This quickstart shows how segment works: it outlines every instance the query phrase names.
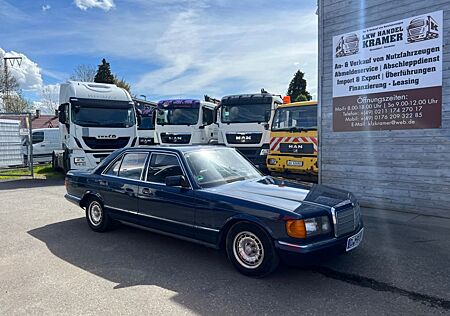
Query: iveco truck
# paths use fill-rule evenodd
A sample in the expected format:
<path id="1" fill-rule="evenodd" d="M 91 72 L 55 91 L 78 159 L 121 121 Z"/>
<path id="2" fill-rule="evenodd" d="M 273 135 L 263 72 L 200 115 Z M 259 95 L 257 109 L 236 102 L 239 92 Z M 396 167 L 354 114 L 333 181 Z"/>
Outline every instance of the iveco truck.
<path id="1" fill-rule="evenodd" d="M 60 92 L 59 99 L 60 105 L 58 109 L 59 119 L 59 125 L 62 149 L 54 152 L 52 162 L 55 168 L 62 169 L 66 172 L 72 169 L 87 169 L 96 167 L 98 163 L 115 150 L 124 147 L 134 147 L 137 143 L 137 122 L 134 104 L 128 92 L 124 89 L 120 88 L 113 84 L 105 84 L 101 83 L 69 81 L 60 85 Z"/>
<path id="2" fill-rule="evenodd" d="M 261 170 L 265 171 L 266 156 L 269 152 L 270 131 L 269 129 L 275 109 L 283 102 L 281 96 L 270 94 L 263 90 L 262 93 L 234 95 L 226 96 L 222 98 L 218 117 L 219 135 L 218 140 L 219 144 L 229 147 L 233 147 L 237 149 Z"/>
<path id="3" fill-rule="evenodd" d="M 156 142 L 162 145 L 178 145 L 183 144 L 187 145 L 204 144 L 217 144 L 217 138 L 218 128 L 215 122 L 218 105 L 214 103 L 195 99 L 173 99 L 171 100 L 163 100 L 158 103 L 158 107 L 155 128 L 155 134 Z"/>

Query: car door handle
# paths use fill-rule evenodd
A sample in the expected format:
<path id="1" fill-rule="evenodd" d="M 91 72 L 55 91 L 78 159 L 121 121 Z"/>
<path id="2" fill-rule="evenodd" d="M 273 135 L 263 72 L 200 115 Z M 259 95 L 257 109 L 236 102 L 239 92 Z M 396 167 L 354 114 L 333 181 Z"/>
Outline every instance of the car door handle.
<path id="1" fill-rule="evenodd" d="M 100 180 L 99 183 L 99 184 L 103 186 L 107 186 L 108 184 L 108 182 L 104 180 Z"/>
<path id="2" fill-rule="evenodd" d="M 142 190 L 142 194 L 147 195 L 153 195 L 153 192 L 148 188 L 143 188 Z"/>
<path id="3" fill-rule="evenodd" d="M 131 188 L 125 188 L 125 192 L 130 195 L 134 194 L 134 190 Z"/>

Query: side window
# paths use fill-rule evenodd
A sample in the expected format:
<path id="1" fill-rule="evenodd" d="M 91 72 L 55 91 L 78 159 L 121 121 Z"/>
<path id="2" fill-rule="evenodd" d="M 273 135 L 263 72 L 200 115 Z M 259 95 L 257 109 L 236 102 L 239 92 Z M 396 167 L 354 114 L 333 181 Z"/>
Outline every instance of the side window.
<path id="1" fill-rule="evenodd" d="M 107 175 L 118 176 L 118 173 L 120 165 L 122 161 L 122 157 L 121 159 L 118 159 L 108 170 L 105 174 Z"/>
<path id="2" fill-rule="evenodd" d="M 212 124 L 214 121 L 214 110 L 210 109 L 204 107 L 203 110 L 203 124 L 208 125 Z"/>
<path id="3" fill-rule="evenodd" d="M 152 154 L 147 174 L 147 181 L 150 182 L 161 183 L 165 183 L 165 178 L 168 176 L 183 175 L 181 167 L 176 156 L 172 155 L 164 154 Z"/>
<path id="4" fill-rule="evenodd" d="M 36 144 L 44 141 L 44 132 L 33 132 L 32 135 L 32 144 Z"/>
<path id="5" fill-rule="evenodd" d="M 142 171 L 144 168 L 144 166 L 147 155 L 146 153 L 129 153 L 124 156 L 117 176 L 130 179 L 140 180 Z"/>

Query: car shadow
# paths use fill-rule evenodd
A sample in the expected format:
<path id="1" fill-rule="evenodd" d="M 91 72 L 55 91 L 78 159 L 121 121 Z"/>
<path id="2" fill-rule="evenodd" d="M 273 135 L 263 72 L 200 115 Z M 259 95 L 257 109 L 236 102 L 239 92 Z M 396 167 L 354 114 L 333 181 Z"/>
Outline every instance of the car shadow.
<path id="1" fill-rule="evenodd" d="M 312 270 L 283 266 L 272 275 L 266 278 L 260 279 L 246 277 L 238 273 L 228 261 L 224 253 L 210 248 L 123 225 L 107 233 L 95 233 L 88 228 L 84 218 L 78 218 L 48 225 L 28 231 L 31 236 L 45 243 L 52 254 L 77 267 L 114 283 L 116 289 L 140 285 L 154 285 L 177 293 L 171 299 L 197 313 L 204 314 L 218 313 L 223 314 L 251 314 L 264 313 L 291 314 L 299 302 L 306 299 L 305 293 L 315 293 L 313 300 L 318 299 L 323 288 L 330 287 L 327 280 Z"/>
<path id="2" fill-rule="evenodd" d="M 0 176 L 0 190 L 7 190 L 27 188 L 47 187 L 52 186 L 60 186 L 64 185 L 64 178 L 48 179 L 27 179 L 7 180 L 3 180 Z"/>

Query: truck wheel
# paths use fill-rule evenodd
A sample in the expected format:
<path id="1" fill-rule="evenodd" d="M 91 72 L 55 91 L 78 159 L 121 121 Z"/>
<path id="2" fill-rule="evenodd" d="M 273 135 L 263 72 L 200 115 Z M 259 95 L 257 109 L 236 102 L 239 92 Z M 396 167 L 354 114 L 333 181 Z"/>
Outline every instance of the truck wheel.
<path id="1" fill-rule="evenodd" d="M 111 220 L 105 210 L 103 205 L 98 198 L 91 198 L 88 202 L 86 208 L 86 216 L 87 222 L 89 226 L 93 231 L 98 232 L 105 232 L 111 228 Z"/>
<path id="2" fill-rule="evenodd" d="M 226 244 L 226 251 L 229 259 L 236 269 L 241 273 L 248 276 L 259 277 L 263 277 L 268 275 L 276 269 L 279 263 L 279 258 L 274 246 L 271 238 L 265 230 L 254 224 L 247 222 L 239 222 L 232 226 L 227 235 Z"/>

